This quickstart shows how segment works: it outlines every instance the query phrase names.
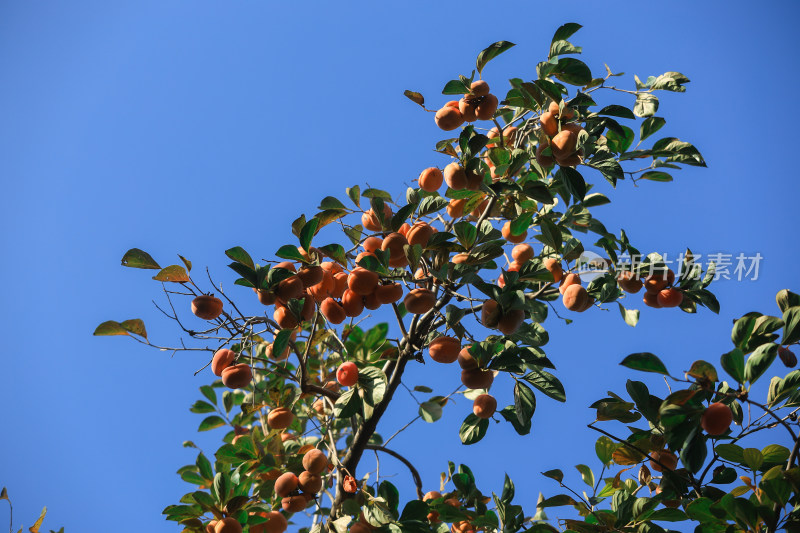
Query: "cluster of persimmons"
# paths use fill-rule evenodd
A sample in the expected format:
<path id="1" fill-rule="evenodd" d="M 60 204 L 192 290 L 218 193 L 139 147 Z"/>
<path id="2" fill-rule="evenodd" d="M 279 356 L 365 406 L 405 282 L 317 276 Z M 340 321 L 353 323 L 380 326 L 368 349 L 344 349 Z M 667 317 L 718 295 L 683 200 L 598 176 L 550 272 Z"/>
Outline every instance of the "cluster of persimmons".
<path id="1" fill-rule="evenodd" d="M 351 266 L 327 259 L 318 249 L 298 250 L 304 261 L 277 263 L 274 268 L 286 270 L 284 278 L 270 289 L 253 288 L 262 304 L 275 307 L 272 317 L 280 329 L 296 330 L 304 322 L 312 321 L 318 312 L 332 326 L 386 305 L 402 303 L 409 314 L 422 315 L 435 308 L 442 281 L 435 278 L 424 261 L 414 274 L 383 276 L 363 266 L 365 257 L 376 257 L 379 250 L 390 268 L 403 269 L 409 266 L 408 247 L 418 245 L 424 252 L 437 229 L 425 220 L 402 224 L 395 232 L 389 227 L 394 213 L 385 202 L 378 213 L 372 207 L 361 214 L 361 225 L 366 232 Z M 578 139 L 582 129 L 573 110 L 553 102 L 539 118 L 537 162 L 547 169 L 556 164 L 566 167 L 580 164 L 584 154 Z M 331 468 L 324 453 L 310 446 L 303 446 L 302 472 L 269 472 L 269 479 L 275 481 L 274 491 L 286 513 L 300 512 L 313 500 L 324 484 L 323 477 Z M 459 362 L 462 384 L 470 389 L 490 389 L 495 373 L 482 366 L 459 337 L 441 334 L 428 342 L 428 354 L 433 361 L 446 364 Z M 446 103 L 436 114 L 436 124 L 445 131 L 455 130 L 466 122 L 494 119 L 499 99 L 491 93 L 485 80 L 472 82 L 469 93 L 459 100 Z M 444 183 L 451 191 L 480 191 L 485 175 L 457 160 L 440 169 L 433 166 L 422 171 L 417 181 L 421 191 L 437 194 Z M 681 303 L 682 293 L 672 286 L 675 275 L 670 271 L 659 279 L 653 275 L 640 279 L 628 271 L 620 273 L 617 281 L 624 292 L 635 293 L 645 286 L 645 304 L 655 307 L 674 307 Z M 566 309 L 582 313 L 596 302 L 583 287 L 578 273 L 565 272 L 561 258 L 546 256 L 540 260 L 558 285 Z M 247 362 L 237 362 L 239 354 L 223 347 L 214 354 L 210 369 L 231 389 L 246 387 L 254 376 Z M 486 327 L 510 336 L 520 328 L 526 316 L 522 309 L 504 309 L 493 299 L 486 299 L 480 307 L 480 322 Z M 532 246 L 526 243 L 527 231 L 513 233 L 510 220 L 502 226 L 501 235 L 514 246 L 507 272 L 518 271 L 536 255 Z M 710 434 L 724 433 L 730 424 L 730 410 L 722 404 L 713 404 L 703 417 L 703 428 Z M 450 199 L 445 211 L 452 220 L 466 216 L 472 220 L 488 216 L 489 197 L 484 197 L 472 211 L 465 214 L 466 198 Z M 223 302 L 212 295 L 200 295 L 192 301 L 193 314 L 211 321 L 223 314 Z M 487 147 L 513 148 L 519 143 L 517 126 L 489 129 Z M 353 361 L 342 362 L 336 373 L 337 381 L 325 383 L 325 388 L 352 387 L 358 385 L 358 367 Z M 269 429 L 285 431 L 295 418 L 288 406 L 274 406 L 267 415 Z M 267 521 L 249 528 L 256 533 L 284 532 L 288 523 L 279 511 L 263 514 Z M 482 420 L 494 416 L 498 401 L 484 392 L 473 400 L 473 413 Z M 226 517 L 209 523 L 208 533 L 239 533 L 242 529 L 236 520 Z M 483 158 L 493 182 L 503 178 L 487 154 Z M 464 533 L 476 531 L 468 520 L 452 524 L 451 531 Z M 655 460 L 656 466 L 669 465 L 674 453 L 664 449 Z M 266 355 L 275 361 L 289 357 L 289 346 L 278 355 L 269 344 Z M 358 533 L 373 529 L 362 519 L 350 526 L 350 531 Z M 344 490 L 354 493 L 358 487 L 352 477 L 344 476 Z M 446 260 L 454 264 L 467 262 L 469 253 L 459 253 Z M 327 414 L 325 403 L 320 398 L 312 406 L 319 414 Z M 424 500 L 443 498 L 439 492 L 428 492 Z M 502 289 L 507 281 L 502 274 L 497 283 Z M 409 282 L 413 288 L 406 292 L 401 281 Z M 444 502 L 459 506 L 458 500 L 452 497 Z M 234 442 L 248 433 L 237 431 Z M 435 511 L 428 518 L 438 522 Z M 717 405 L 723 405 L 728 414 L 721 412 Z"/>

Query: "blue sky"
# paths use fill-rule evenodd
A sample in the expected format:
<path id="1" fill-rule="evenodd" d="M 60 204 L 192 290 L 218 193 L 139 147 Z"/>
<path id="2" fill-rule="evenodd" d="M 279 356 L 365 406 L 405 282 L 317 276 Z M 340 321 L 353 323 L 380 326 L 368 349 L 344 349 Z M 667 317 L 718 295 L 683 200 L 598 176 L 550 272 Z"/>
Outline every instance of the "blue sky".
<path id="1" fill-rule="evenodd" d="M 31 525 L 44 504 L 50 509 L 44 526 L 75 531 L 178 531 L 159 512 L 190 489 L 173 472 L 195 458 L 181 443 L 191 438 L 212 452 L 220 434 L 195 434 L 201 416 L 187 412 L 211 374 L 192 375 L 205 362 L 183 352 L 172 357 L 121 338 L 93 338 L 93 327 L 106 319 L 144 318 L 153 341 L 174 344 L 178 331 L 152 307 L 160 289 L 147 272 L 121 268 L 118 261 L 129 247 L 144 248 L 165 265 L 176 261 L 178 252 L 231 287 L 224 250 L 240 244 L 257 257 L 268 257 L 292 239 L 288 225 L 300 212 L 312 213 L 324 195 L 344 196 L 344 187 L 366 182 L 400 195 L 423 168 L 448 162 L 430 149 L 443 136 L 429 115 L 403 97 L 403 89 L 419 90 L 433 107 L 448 100 L 439 93 L 446 81 L 472 70 L 476 54 L 491 42 L 508 39 L 518 45 L 486 67 L 483 78 L 505 89 L 509 77 L 533 78 L 556 27 L 569 20 L 585 25 L 572 39 L 596 74 L 607 64 L 631 87 L 632 79 L 678 69 L 692 79 L 685 94 L 663 94 L 659 114 L 668 120 L 663 132 L 694 143 L 710 166 L 679 171 L 671 184 L 621 182 L 615 191 L 595 175 L 596 190 L 613 196 L 613 205 L 594 211 L 610 230 L 624 227 L 639 249 L 676 255 L 688 246 L 697 253 L 762 254 L 758 281 L 722 281 L 712 286 L 722 305 L 721 315 L 645 309 L 635 330 L 624 324 L 615 309 L 585 313 L 569 326 L 550 320 L 551 342 L 546 348 L 568 390 L 566 406 L 540 396 L 531 437 L 517 437 L 502 423 L 474 447 L 461 447 L 456 431 L 470 406 L 463 399 L 433 426 L 423 424 L 394 441 L 411 456 L 429 438 L 418 465 L 432 489 L 448 459 L 472 465 L 485 491 L 501 489 L 503 471 L 513 472 L 521 500 L 532 510 L 539 492 L 554 495 L 558 488 L 538 472 L 592 461 L 595 435 L 584 426 L 594 418 L 587 405 L 610 390 L 622 392 L 628 374 L 616 364 L 630 352 L 649 350 L 680 372 L 698 357 L 715 362 L 728 349 L 731 320 L 753 309 L 777 314 L 773 296 L 782 287 L 798 290 L 794 208 L 798 187 L 788 162 L 795 149 L 791 104 L 798 77 L 795 57 L 798 4 L 737 2 L 614 3 L 576 2 L 567 11 L 553 3 L 515 2 L 291 3 L 182 1 L 74 2 L 5 2 L 0 9 L 0 177 L 3 181 L 0 279 L 5 280 L 0 329 L 4 343 L 4 384 L 0 391 L 0 482 L 13 497 L 15 524 Z M 457 373 L 427 365 L 410 371 L 411 384 L 458 383 Z M 496 386 L 501 406 L 510 402 L 510 384 Z M 387 462 L 400 484 L 409 484 L 402 468 Z M 397 406 L 397 421 L 411 405 L 407 398 Z M 8 516 L 0 505 L 0 524 Z"/>

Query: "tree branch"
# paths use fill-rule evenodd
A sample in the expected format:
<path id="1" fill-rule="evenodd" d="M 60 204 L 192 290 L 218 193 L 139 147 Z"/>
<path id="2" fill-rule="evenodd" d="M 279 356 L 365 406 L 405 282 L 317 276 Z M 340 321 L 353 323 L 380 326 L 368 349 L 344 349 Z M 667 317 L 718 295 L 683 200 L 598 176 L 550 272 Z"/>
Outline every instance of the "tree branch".
<path id="1" fill-rule="evenodd" d="M 364 449 L 379 451 L 383 452 L 397 459 L 406 465 L 406 467 L 410 470 L 416 487 L 418 499 L 422 499 L 424 495 L 422 491 L 422 481 L 419 473 L 410 461 L 398 453 L 383 446 L 367 444 Z"/>

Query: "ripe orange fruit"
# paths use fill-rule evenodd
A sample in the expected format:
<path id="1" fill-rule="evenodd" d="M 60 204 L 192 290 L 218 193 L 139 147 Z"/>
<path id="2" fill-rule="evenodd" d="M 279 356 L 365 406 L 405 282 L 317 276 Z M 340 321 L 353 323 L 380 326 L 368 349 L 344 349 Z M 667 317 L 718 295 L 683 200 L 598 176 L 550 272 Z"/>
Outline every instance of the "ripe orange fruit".
<path id="1" fill-rule="evenodd" d="M 380 221 L 377 215 L 371 207 L 370 209 L 363 213 L 361 219 L 363 227 L 368 230 L 377 232 L 383 229 Z M 388 204 L 384 203 L 383 208 L 384 220 L 388 223 L 391 219 L 393 214 L 391 208 Z"/>
<path id="2" fill-rule="evenodd" d="M 496 301 L 492 299 L 488 299 L 482 304 L 481 313 L 481 321 L 484 326 L 488 328 L 495 328 L 499 321 L 501 314 L 501 310 Z"/>
<path id="3" fill-rule="evenodd" d="M 377 296 L 377 291 L 378 287 L 371 293 L 363 297 L 364 307 L 369 310 L 377 310 L 382 305 Z"/>
<path id="4" fill-rule="evenodd" d="M 498 106 L 498 98 L 492 94 L 486 94 L 478 104 L 475 110 L 476 111 L 477 119 L 482 120 L 490 120 L 493 118 Z"/>
<path id="5" fill-rule="evenodd" d="M 451 336 L 440 336 L 431 341 L 428 347 L 430 358 L 437 362 L 449 364 L 456 361 L 461 350 L 461 344 L 459 339 Z"/>
<path id="6" fill-rule="evenodd" d="M 503 129 L 503 146 L 510 146 L 514 143 L 516 135 L 518 128 L 513 126 L 508 126 Z M 499 130 L 495 127 L 490 129 L 486 136 L 490 139 L 494 139 L 499 137 Z M 497 142 L 487 142 L 486 147 L 490 148 L 499 145 L 499 141 Z"/>
<path id="7" fill-rule="evenodd" d="M 542 154 L 543 151 L 550 146 L 548 142 L 539 142 L 536 149 L 536 160 L 542 167 L 547 168 L 554 166 L 555 162 L 555 158 L 551 155 L 552 156 L 547 156 Z"/>
<path id="8" fill-rule="evenodd" d="M 435 293 L 428 289 L 424 288 L 418 288 L 409 292 L 404 299 L 405 306 L 408 312 L 412 314 L 423 314 L 432 309 L 436 301 Z"/>
<path id="9" fill-rule="evenodd" d="M 490 387 L 494 379 L 494 375 L 492 371 L 487 369 L 478 368 L 470 370 L 462 370 L 461 377 L 462 382 L 467 388 L 474 389 L 485 389 Z"/>
<path id="10" fill-rule="evenodd" d="M 271 305 L 275 303 L 277 297 L 274 291 L 264 290 L 253 288 L 257 294 L 260 303 L 264 305 Z"/>
<path id="11" fill-rule="evenodd" d="M 252 371 L 250 366 L 242 363 L 229 366 L 222 370 L 221 376 L 223 384 L 228 388 L 235 389 L 246 387 L 252 379 Z"/>
<path id="12" fill-rule="evenodd" d="M 362 267 L 356 267 L 351 272 L 348 278 L 348 285 L 349 289 L 357 294 L 364 296 L 371 294 L 376 288 L 379 282 L 379 278 L 377 273 L 368 270 Z"/>
<path id="13" fill-rule="evenodd" d="M 288 512 L 294 513 L 302 511 L 308 505 L 308 501 L 304 495 L 296 495 L 282 498 L 281 503 L 283 509 Z"/>
<path id="14" fill-rule="evenodd" d="M 457 357 L 457 361 L 462 370 L 471 370 L 479 367 L 478 363 L 469 352 L 470 345 L 469 345 L 461 349 Z"/>
<path id="15" fill-rule="evenodd" d="M 290 426 L 294 419 L 294 414 L 287 407 L 276 407 L 270 411 L 267 417 L 267 423 L 271 429 L 285 429 Z"/>
<path id="16" fill-rule="evenodd" d="M 303 468 L 307 471 L 314 474 L 319 474 L 328 468 L 328 460 L 324 453 L 320 450 L 315 448 L 305 453 L 302 460 Z"/>
<path id="17" fill-rule="evenodd" d="M 712 436 L 716 436 L 721 435 L 727 432 L 733 420 L 733 415 L 731 409 L 723 403 L 719 402 L 715 402 L 708 406 L 704 412 L 701 419 L 701 426 L 706 433 Z"/>
<path id="18" fill-rule="evenodd" d="M 473 405 L 473 413 L 478 417 L 484 419 L 488 419 L 495 413 L 497 405 L 496 399 L 492 396 L 488 394 L 482 394 L 475 398 Z"/>
<path id="19" fill-rule="evenodd" d="M 477 119 L 475 101 L 476 103 L 476 99 L 471 96 L 467 97 L 463 97 L 459 100 L 458 104 L 458 108 L 466 122 L 473 122 Z"/>
<path id="20" fill-rule="evenodd" d="M 223 302 L 219 299 L 210 295 L 200 295 L 193 299 L 191 303 L 191 307 L 192 313 L 202 319 L 209 320 L 213 320 L 219 317 L 222 312 L 223 306 Z"/>
<path id="21" fill-rule="evenodd" d="M 273 348 L 274 344 L 270 343 L 265 350 L 265 354 L 269 359 L 276 360 L 283 360 L 289 357 L 290 351 L 290 347 L 288 344 L 287 346 L 282 354 L 277 354 L 279 355 L 274 354 Z"/>
<path id="22" fill-rule="evenodd" d="M 556 116 L 552 113 L 548 111 L 544 113 L 540 116 L 540 123 L 543 131 L 547 136 L 552 137 L 558 133 L 558 122 Z"/>
<path id="23" fill-rule="evenodd" d="M 660 308 L 662 307 L 658 300 L 658 293 L 646 291 L 644 294 L 643 301 L 647 306 L 655 308 Z"/>
<path id="24" fill-rule="evenodd" d="M 580 277 L 574 273 L 568 273 L 562 279 L 559 288 L 560 293 L 563 295 L 567 288 L 571 285 L 576 285 L 574 284 L 580 285 L 581 283 Z"/>
<path id="25" fill-rule="evenodd" d="M 483 80 L 477 80 L 471 83 L 470 90 L 471 94 L 478 96 L 485 96 L 489 94 L 490 88 L 487 82 Z"/>
<path id="26" fill-rule="evenodd" d="M 430 192 L 435 192 L 440 188 L 443 182 L 443 175 L 441 170 L 435 167 L 431 167 L 422 171 L 418 179 L 418 183 L 421 189 Z"/>
<path id="27" fill-rule="evenodd" d="M 616 278 L 620 289 L 627 293 L 635 294 L 640 291 L 643 285 L 642 281 L 631 271 L 621 271 Z"/>
<path id="28" fill-rule="evenodd" d="M 503 237 L 508 241 L 512 243 L 520 243 L 524 242 L 527 238 L 527 230 L 523 231 L 521 235 L 512 235 L 510 226 L 512 221 L 507 221 L 503 226 L 501 232 Z"/>
<path id="29" fill-rule="evenodd" d="M 349 361 L 341 364 L 338 368 L 336 374 L 336 379 L 340 385 L 350 387 L 354 385 L 358 382 L 359 372 L 355 363 Z"/>
<path id="30" fill-rule="evenodd" d="M 583 149 L 581 149 L 568 156 L 556 156 L 555 159 L 557 164 L 562 167 L 574 167 L 582 163 Z"/>
<path id="31" fill-rule="evenodd" d="M 255 525 L 251 525 L 249 529 L 250 533 L 284 533 L 288 527 L 288 523 L 285 517 L 278 511 L 265 512 L 260 514 L 268 520 L 263 523 Z"/>
<path id="32" fill-rule="evenodd" d="M 390 304 L 399 301 L 403 294 L 403 288 L 401 284 L 397 283 L 392 283 L 385 285 L 379 285 L 374 292 L 375 297 L 380 304 Z"/>
<path id="33" fill-rule="evenodd" d="M 347 317 L 356 317 L 363 313 L 364 309 L 364 304 L 363 297 L 349 289 L 346 289 L 343 294 L 341 299 L 343 308 Z"/>
<path id="34" fill-rule="evenodd" d="M 276 305 L 273 315 L 274 321 L 283 329 L 292 329 L 298 326 L 299 324 L 298 320 L 286 306 L 280 305 Z"/>
<path id="35" fill-rule="evenodd" d="M 675 288 L 666 288 L 657 293 L 657 301 L 661 307 L 678 307 L 682 302 L 684 297 L 683 292 Z"/>
<path id="36" fill-rule="evenodd" d="M 230 517 L 225 517 L 218 521 L 214 527 L 214 533 L 242 533 L 242 527 L 240 523 L 234 518 Z"/>
<path id="37" fill-rule="evenodd" d="M 346 318 L 346 314 L 344 309 L 341 304 L 328 296 L 320 305 L 320 311 L 330 324 L 341 324 Z"/>
<path id="38" fill-rule="evenodd" d="M 301 297 L 304 289 L 304 284 L 298 275 L 294 275 L 280 282 L 275 290 L 278 301 L 285 303 L 292 299 L 296 299 Z"/>
<path id="39" fill-rule="evenodd" d="M 307 471 L 303 471 L 298 477 L 300 490 L 307 494 L 316 494 L 322 489 L 322 477 L 318 474 L 313 474 Z"/>
<path id="40" fill-rule="evenodd" d="M 284 261 L 284 262 L 277 263 L 273 268 L 280 268 L 292 271 L 292 272 L 296 272 L 296 268 L 294 264 L 293 263 L 288 261 Z"/>
<path id="41" fill-rule="evenodd" d="M 525 317 L 523 309 L 513 309 L 501 314 L 496 328 L 505 335 L 511 335 L 515 333 L 523 323 Z"/>
<path id="42" fill-rule="evenodd" d="M 511 255 L 513 260 L 518 263 L 522 264 L 533 259 L 534 251 L 532 246 L 526 243 L 524 244 L 519 244 L 512 249 Z"/>
<path id="43" fill-rule="evenodd" d="M 374 253 L 376 250 L 380 249 L 383 242 L 382 238 L 375 236 L 370 236 L 363 241 L 362 246 L 366 252 L 370 253 Z"/>
<path id="44" fill-rule="evenodd" d="M 329 294 L 331 297 L 340 299 L 347 288 L 347 284 L 348 274 L 344 272 L 340 272 L 333 275 L 334 283 L 334 287 Z"/>
<path id="45" fill-rule="evenodd" d="M 236 357 L 236 353 L 231 350 L 225 348 L 216 351 L 212 359 L 211 368 L 213 373 L 217 376 L 221 376 L 224 369 L 230 366 Z"/>
<path id="46" fill-rule="evenodd" d="M 561 263 L 558 259 L 554 258 L 546 258 L 543 262 L 543 266 L 552 274 L 555 282 L 560 282 L 563 277 L 563 269 Z"/>
<path id="47" fill-rule="evenodd" d="M 563 294 L 562 299 L 564 305 L 568 310 L 577 311 L 584 309 L 589 298 L 588 292 L 581 285 L 574 284 L 567 286 Z"/>
<path id="48" fill-rule="evenodd" d="M 452 107 L 447 105 L 436 112 L 435 121 L 438 127 L 445 131 L 451 131 L 461 126 L 465 120 L 461 112 L 457 107 Z"/>
<path id="49" fill-rule="evenodd" d="M 461 190 L 466 188 L 467 184 L 467 176 L 463 167 L 457 162 L 452 162 L 445 167 L 443 174 L 444 180 L 448 187 L 454 190 Z"/>
<path id="50" fill-rule="evenodd" d="M 463 216 L 464 212 L 464 207 L 468 199 L 451 199 L 448 204 L 446 209 L 448 216 L 455 219 Z"/>
<path id="51" fill-rule="evenodd" d="M 553 155 L 557 158 L 565 158 L 575 153 L 577 141 L 577 134 L 572 131 L 563 128 L 562 131 L 555 135 L 552 139 L 550 144 Z"/>
<path id="52" fill-rule="evenodd" d="M 441 492 L 435 491 L 428 491 L 424 496 L 422 501 L 426 501 L 441 498 L 442 496 Z"/>
<path id="53" fill-rule="evenodd" d="M 297 490 L 299 483 L 297 476 L 291 472 L 286 472 L 277 479 L 275 483 L 274 490 L 277 495 L 282 498 Z"/>
<path id="54" fill-rule="evenodd" d="M 656 272 L 646 277 L 644 281 L 644 287 L 648 292 L 657 293 L 669 286 L 674 282 L 675 276 L 674 272 L 670 269 L 668 269 L 665 276 L 664 272 Z"/>
<path id="55" fill-rule="evenodd" d="M 406 237 L 399 233 L 389 233 L 384 239 L 381 248 L 384 251 L 389 251 L 389 266 L 394 267 L 403 267 L 409 264 L 405 255 L 404 246 L 408 244 Z"/>
<path id="56" fill-rule="evenodd" d="M 662 466 L 654 461 L 660 461 L 668 470 L 673 471 L 677 467 L 678 459 L 674 453 L 665 449 L 653 452 L 649 455 L 651 459 L 649 463 L 652 469 L 658 472 L 663 472 Z"/>
<path id="57" fill-rule="evenodd" d="M 409 245 L 419 244 L 424 250 L 434 232 L 432 226 L 425 222 L 420 221 L 411 226 L 406 235 L 406 238 Z"/>
<path id="58" fill-rule="evenodd" d="M 304 287 L 311 287 L 323 281 L 324 271 L 319 265 L 310 265 L 300 269 L 297 274 L 301 281 Z"/>

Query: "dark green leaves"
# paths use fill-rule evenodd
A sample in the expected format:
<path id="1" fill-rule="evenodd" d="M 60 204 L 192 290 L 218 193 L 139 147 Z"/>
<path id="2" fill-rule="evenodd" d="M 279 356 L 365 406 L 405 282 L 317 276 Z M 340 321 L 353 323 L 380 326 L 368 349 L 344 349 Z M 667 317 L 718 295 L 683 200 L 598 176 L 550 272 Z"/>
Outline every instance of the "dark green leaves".
<path id="1" fill-rule="evenodd" d="M 651 372 L 669 375 L 668 371 L 663 363 L 658 357 L 651 353 L 644 352 L 642 353 L 634 353 L 624 358 L 620 365 L 636 370 L 647 372 Z"/>
<path id="2" fill-rule="evenodd" d="M 643 141 L 644 140 L 664 126 L 666 122 L 664 118 L 658 117 L 649 117 L 643 121 L 640 127 L 640 140 Z"/>
<path id="3" fill-rule="evenodd" d="M 745 381 L 744 374 L 744 353 L 738 348 L 721 356 L 721 364 L 724 370 L 738 383 L 742 383 Z"/>
<path id="4" fill-rule="evenodd" d="M 301 247 L 306 251 L 310 250 L 310 247 L 312 240 L 318 229 L 320 224 L 320 220 L 316 218 L 311 218 L 303 227 L 300 232 L 299 239 Z"/>
<path id="5" fill-rule="evenodd" d="M 297 249 L 297 247 L 290 245 L 282 245 L 279 249 L 275 254 L 277 257 L 288 260 L 293 261 L 301 262 L 305 260 L 301 253 Z"/>
<path id="6" fill-rule="evenodd" d="M 558 28 L 554 34 L 551 44 L 556 42 L 560 40 L 565 40 L 567 39 L 580 29 L 582 28 L 582 25 L 577 23 L 573 23 L 569 22 L 571 23 L 566 23 Z"/>
<path id="7" fill-rule="evenodd" d="M 148 253 L 134 247 L 126 252 L 121 261 L 122 266 L 144 269 L 158 269 L 162 268 L 158 264 Z"/>
<path id="8" fill-rule="evenodd" d="M 210 416 L 205 418 L 200 424 L 198 428 L 198 432 L 206 431 L 224 426 L 226 424 L 225 420 L 220 417 L 215 415 Z"/>
<path id="9" fill-rule="evenodd" d="M 465 419 L 459 431 L 460 438 L 463 444 L 468 445 L 473 444 L 481 440 L 485 436 L 489 423 L 489 419 L 482 419 L 471 413 Z"/>
<path id="10" fill-rule="evenodd" d="M 236 246 L 225 251 L 226 256 L 232 260 L 247 266 L 251 269 L 255 269 L 255 265 L 251 257 L 242 247 Z"/>
<path id="11" fill-rule="evenodd" d="M 558 401 L 563 402 L 567 401 L 564 388 L 560 381 L 553 375 L 541 369 L 534 369 L 522 378 L 548 396 Z"/>
<path id="12" fill-rule="evenodd" d="M 583 86 L 588 85 L 592 78 L 591 70 L 585 63 L 575 58 L 564 57 L 559 59 L 551 73 L 559 80 L 572 85 L 579 86 Z"/>
<path id="13" fill-rule="evenodd" d="M 450 80 L 445 86 L 442 91 L 442 94 L 447 95 L 462 95 L 470 92 L 470 87 L 460 80 Z"/>
<path id="14" fill-rule="evenodd" d="M 480 74 L 485 66 L 490 60 L 511 48 L 516 44 L 506 41 L 500 41 L 494 43 L 479 53 L 476 62 L 476 67 L 479 74 Z"/>
<path id="15" fill-rule="evenodd" d="M 514 387 L 514 407 L 520 424 L 523 425 L 529 423 L 536 409 L 536 400 L 533 391 L 527 386 L 518 380 Z"/>

